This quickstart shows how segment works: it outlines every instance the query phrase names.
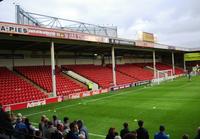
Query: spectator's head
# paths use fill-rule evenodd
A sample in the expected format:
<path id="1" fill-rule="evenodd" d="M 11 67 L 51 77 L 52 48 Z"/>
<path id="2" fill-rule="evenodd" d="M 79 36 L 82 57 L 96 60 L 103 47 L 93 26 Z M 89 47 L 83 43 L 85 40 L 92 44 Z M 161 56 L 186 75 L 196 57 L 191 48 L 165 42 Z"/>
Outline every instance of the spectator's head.
<path id="1" fill-rule="evenodd" d="M 54 124 L 50 121 L 47 122 L 48 127 L 52 127 L 53 125 Z"/>
<path id="2" fill-rule="evenodd" d="M 25 122 L 26 117 L 24 115 L 22 118 L 22 122 Z"/>
<path id="3" fill-rule="evenodd" d="M 109 127 L 108 134 L 111 135 L 115 136 L 115 132 L 116 134 L 115 129 L 116 128 L 111 127 L 110 129 Z"/>
<path id="4" fill-rule="evenodd" d="M 121 136 L 117 135 L 116 135 L 114 139 L 121 139 Z"/>
<path id="5" fill-rule="evenodd" d="M 38 130 L 35 131 L 35 136 L 40 137 L 41 137 L 41 132 Z"/>
<path id="6" fill-rule="evenodd" d="M 78 120 L 77 123 L 79 129 L 83 127 L 83 121 L 82 120 Z"/>
<path id="7" fill-rule="evenodd" d="M 41 122 L 44 122 L 46 117 L 46 115 L 42 115 L 41 118 Z"/>
<path id="8" fill-rule="evenodd" d="M 27 118 L 25 118 L 25 122 L 23 122 L 27 125 L 30 124 L 29 119 Z"/>
<path id="9" fill-rule="evenodd" d="M 64 121 L 63 119 L 64 123 L 66 123 L 70 120 L 69 119 L 68 117 L 64 117 Z"/>
<path id="10" fill-rule="evenodd" d="M 182 139 L 189 139 L 189 135 L 188 134 L 184 134 L 182 137 Z"/>
<path id="11" fill-rule="evenodd" d="M 132 133 L 128 133 L 122 138 L 125 139 L 137 139 L 137 135 L 131 132 Z"/>
<path id="12" fill-rule="evenodd" d="M 138 121 L 138 126 L 141 127 L 143 127 L 143 123 L 145 123 L 141 120 Z"/>
<path id="13" fill-rule="evenodd" d="M 165 131 L 165 127 L 162 125 L 160 125 L 160 129 L 159 127 L 160 132 L 164 132 Z"/>
<path id="14" fill-rule="evenodd" d="M 128 123 L 126 122 L 123 124 L 124 128 L 128 128 Z"/>
<path id="15" fill-rule="evenodd" d="M 18 118 L 22 119 L 22 115 L 23 114 L 19 113 L 17 114 L 17 118 Z"/>
<path id="16" fill-rule="evenodd" d="M 48 124 L 49 119 L 47 117 L 44 119 L 44 123 L 47 124 Z"/>
<path id="17" fill-rule="evenodd" d="M 60 131 L 63 131 L 63 124 L 62 123 L 58 123 L 57 125 L 57 129 Z"/>
<path id="18" fill-rule="evenodd" d="M 200 127 L 198 127 L 197 132 L 198 135 L 200 135 Z"/>
<path id="19" fill-rule="evenodd" d="M 74 132 L 78 132 L 78 127 L 76 122 L 72 122 L 71 124 L 70 122 L 70 129 L 74 134 Z"/>
<path id="20" fill-rule="evenodd" d="M 117 132 L 114 133 L 116 137 L 117 136 L 120 134 Z"/>
<path id="21" fill-rule="evenodd" d="M 57 116 L 55 115 L 53 115 L 53 119 L 54 121 L 57 120 Z"/>

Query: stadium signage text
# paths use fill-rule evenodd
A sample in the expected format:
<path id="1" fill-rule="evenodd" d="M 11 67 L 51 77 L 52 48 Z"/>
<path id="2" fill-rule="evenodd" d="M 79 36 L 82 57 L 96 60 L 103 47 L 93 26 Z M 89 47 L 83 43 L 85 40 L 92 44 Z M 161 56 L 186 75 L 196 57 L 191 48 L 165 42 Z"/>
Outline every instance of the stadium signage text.
<path id="1" fill-rule="evenodd" d="M 86 41 L 101 42 L 108 43 L 109 41 L 110 40 L 106 37 L 99 36 L 76 32 L 66 30 L 56 29 L 45 28 L 32 26 L 25 25 L 21 25 L 12 23 L 8 23 L 0 22 L 0 33 L 6 33 L 19 34 L 33 36 L 44 37 L 57 38 L 66 39 L 79 40 Z"/>
<path id="2" fill-rule="evenodd" d="M 46 103 L 46 101 L 44 100 L 40 101 L 39 101 L 27 103 L 27 108 L 33 107 L 43 105 L 47 104 Z"/>
<path id="3" fill-rule="evenodd" d="M 28 32 L 27 28 L 19 27 L 12 26 L 0 25 L 0 31 L 3 32 L 16 33 L 21 33 L 26 34 Z"/>

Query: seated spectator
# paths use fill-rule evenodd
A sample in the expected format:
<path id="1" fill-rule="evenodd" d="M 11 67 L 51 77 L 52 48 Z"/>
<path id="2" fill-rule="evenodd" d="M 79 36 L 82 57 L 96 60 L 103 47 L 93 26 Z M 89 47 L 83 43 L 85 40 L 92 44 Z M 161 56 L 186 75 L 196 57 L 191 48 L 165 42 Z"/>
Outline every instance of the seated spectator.
<path id="1" fill-rule="evenodd" d="M 156 133 L 154 137 L 154 139 L 169 139 L 169 134 L 168 136 L 165 132 L 165 127 L 162 125 L 160 125 L 160 129 L 159 127 L 160 132 Z"/>
<path id="2" fill-rule="evenodd" d="M 120 135 L 122 139 L 124 136 L 125 135 L 130 132 L 128 127 L 128 123 L 125 122 L 123 125 L 125 127 L 120 131 Z"/>
<path id="3" fill-rule="evenodd" d="M 184 134 L 182 137 L 182 139 L 189 139 L 189 135 L 188 134 Z"/>
<path id="4" fill-rule="evenodd" d="M 78 130 L 78 126 L 76 122 L 72 122 L 71 124 L 70 122 L 70 130 L 66 137 L 64 138 L 67 139 L 80 139 L 78 135 L 79 135 Z"/>
<path id="5" fill-rule="evenodd" d="M 79 133 L 83 138 L 84 139 L 89 139 L 88 131 L 86 127 L 84 125 L 82 120 L 78 120 L 77 123 L 79 131 Z"/>
<path id="6" fill-rule="evenodd" d="M 149 135 L 147 130 L 143 127 L 144 122 L 141 120 L 139 120 L 138 123 L 139 128 L 136 130 L 137 134 L 137 139 L 149 139 Z"/>
<path id="7" fill-rule="evenodd" d="M 195 139 L 200 139 L 200 127 L 198 127 L 197 132 L 197 136 L 196 134 Z"/>
<path id="8" fill-rule="evenodd" d="M 114 139 L 115 137 L 115 132 L 116 134 L 115 130 L 116 129 L 111 127 L 108 132 L 107 137 L 106 135 L 106 139 Z"/>

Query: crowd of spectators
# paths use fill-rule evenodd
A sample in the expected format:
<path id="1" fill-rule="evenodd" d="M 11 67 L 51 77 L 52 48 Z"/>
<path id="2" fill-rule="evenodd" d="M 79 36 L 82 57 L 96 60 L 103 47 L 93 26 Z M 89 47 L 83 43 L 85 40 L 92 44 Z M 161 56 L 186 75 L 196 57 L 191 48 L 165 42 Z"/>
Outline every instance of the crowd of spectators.
<path id="1" fill-rule="evenodd" d="M 64 117 L 63 120 L 58 119 L 56 115 L 53 115 L 51 120 L 44 115 L 41 116 L 41 120 L 40 121 L 36 127 L 32 125 L 29 121 L 29 119 L 25 117 L 20 113 L 16 114 L 18 115 L 11 114 L 4 112 L 1 108 L 0 115 L 0 134 L 5 134 L 15 139 L 89 139 L 88 131 L 84 124 L 82 120 L 78 120 L 70 122 L 68 117 Z M 0 138 L 1 139 L 1 135 Z"/>
<path id="2" fill-rule="evenodd" d="M 5 134 L 9 137 L 7 138 L 20 139 L 89 139 L 89 136 L 88 131 L 82 120 L 78 120 L 70 122 L 69 118 L 64 116 L 63 120 L 61 120 L 55 115 L 52 116 L 52 120 L 50 120 L 44 115 L 41 116 L 41 119 L 37 127 L 39 128 L 35 128 L 30 122 L 29 119 L 23 116 L 19 113 L 16 115 L 10 113 L 4 112 L 0 107 L 0 136 L 1 134 Z M 131 131 L 127 122 L 126 121 L 123 125 L 123 129 L 118 133 L 115 128 L 111 127 L 109 129 L 105 139 L 149 139 L 149 135 L 148 130 L 144 127 L 144 123 L 141 119 L 138 122 L 138 128 L 135 130 Z M 160 125 L 159 130 L 154 136 L 154 139 L 170 139 L 170 135 L 165 132 L 165 129 L 164 125 Z M 200 139 L 200 126 L 197 131 L 197 134 L 194 139 Z M 188 134 L 184 134 L 181 139 L 189 139 L 189 135 Z M 1 139 L 1 135 L 0 138 Z"/>
<path id="3" fill-rule="evenodd" d="M 109 129 L 107 134 L 106 139 L 149 139 L 149 134 L 147 129 L 145 128 L 144 127 L 144 121 L 140 120 L 138 122 L 138 127 L 137 129 L 132 131 L 130 130 L 127 122 L 126 121 L 123 125 L 124 128 L 120 131 L 120 136 L 116 130 L 116 129 L 112 127 L 110 128 Z M 159 131 L 154 134 L 154 139 L 170 139 L 170 135 L 165 132 L 165 127 L 164 125 L 160 125 L 159 130 Z M 194 139 L 200 139 L 200 126 L 197 130 L 197 134 Z M 188 134 L 184 134 L 182 137 L 182 139 L 189 139 L 189 135 Z"/>

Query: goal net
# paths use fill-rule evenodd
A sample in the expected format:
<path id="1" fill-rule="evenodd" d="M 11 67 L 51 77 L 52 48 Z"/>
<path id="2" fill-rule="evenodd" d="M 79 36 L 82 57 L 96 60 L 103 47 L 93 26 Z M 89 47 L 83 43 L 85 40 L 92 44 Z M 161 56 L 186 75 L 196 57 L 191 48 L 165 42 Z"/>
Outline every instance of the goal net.
<path id="1" fill-rule="evenodd" d="M 156 73 L 156 79 L 158 84 L 163 81 L 169 80 L 173 80 L 173 74 L 172 69 L 167 69 L 169 70 L 157 70 Z"/>

